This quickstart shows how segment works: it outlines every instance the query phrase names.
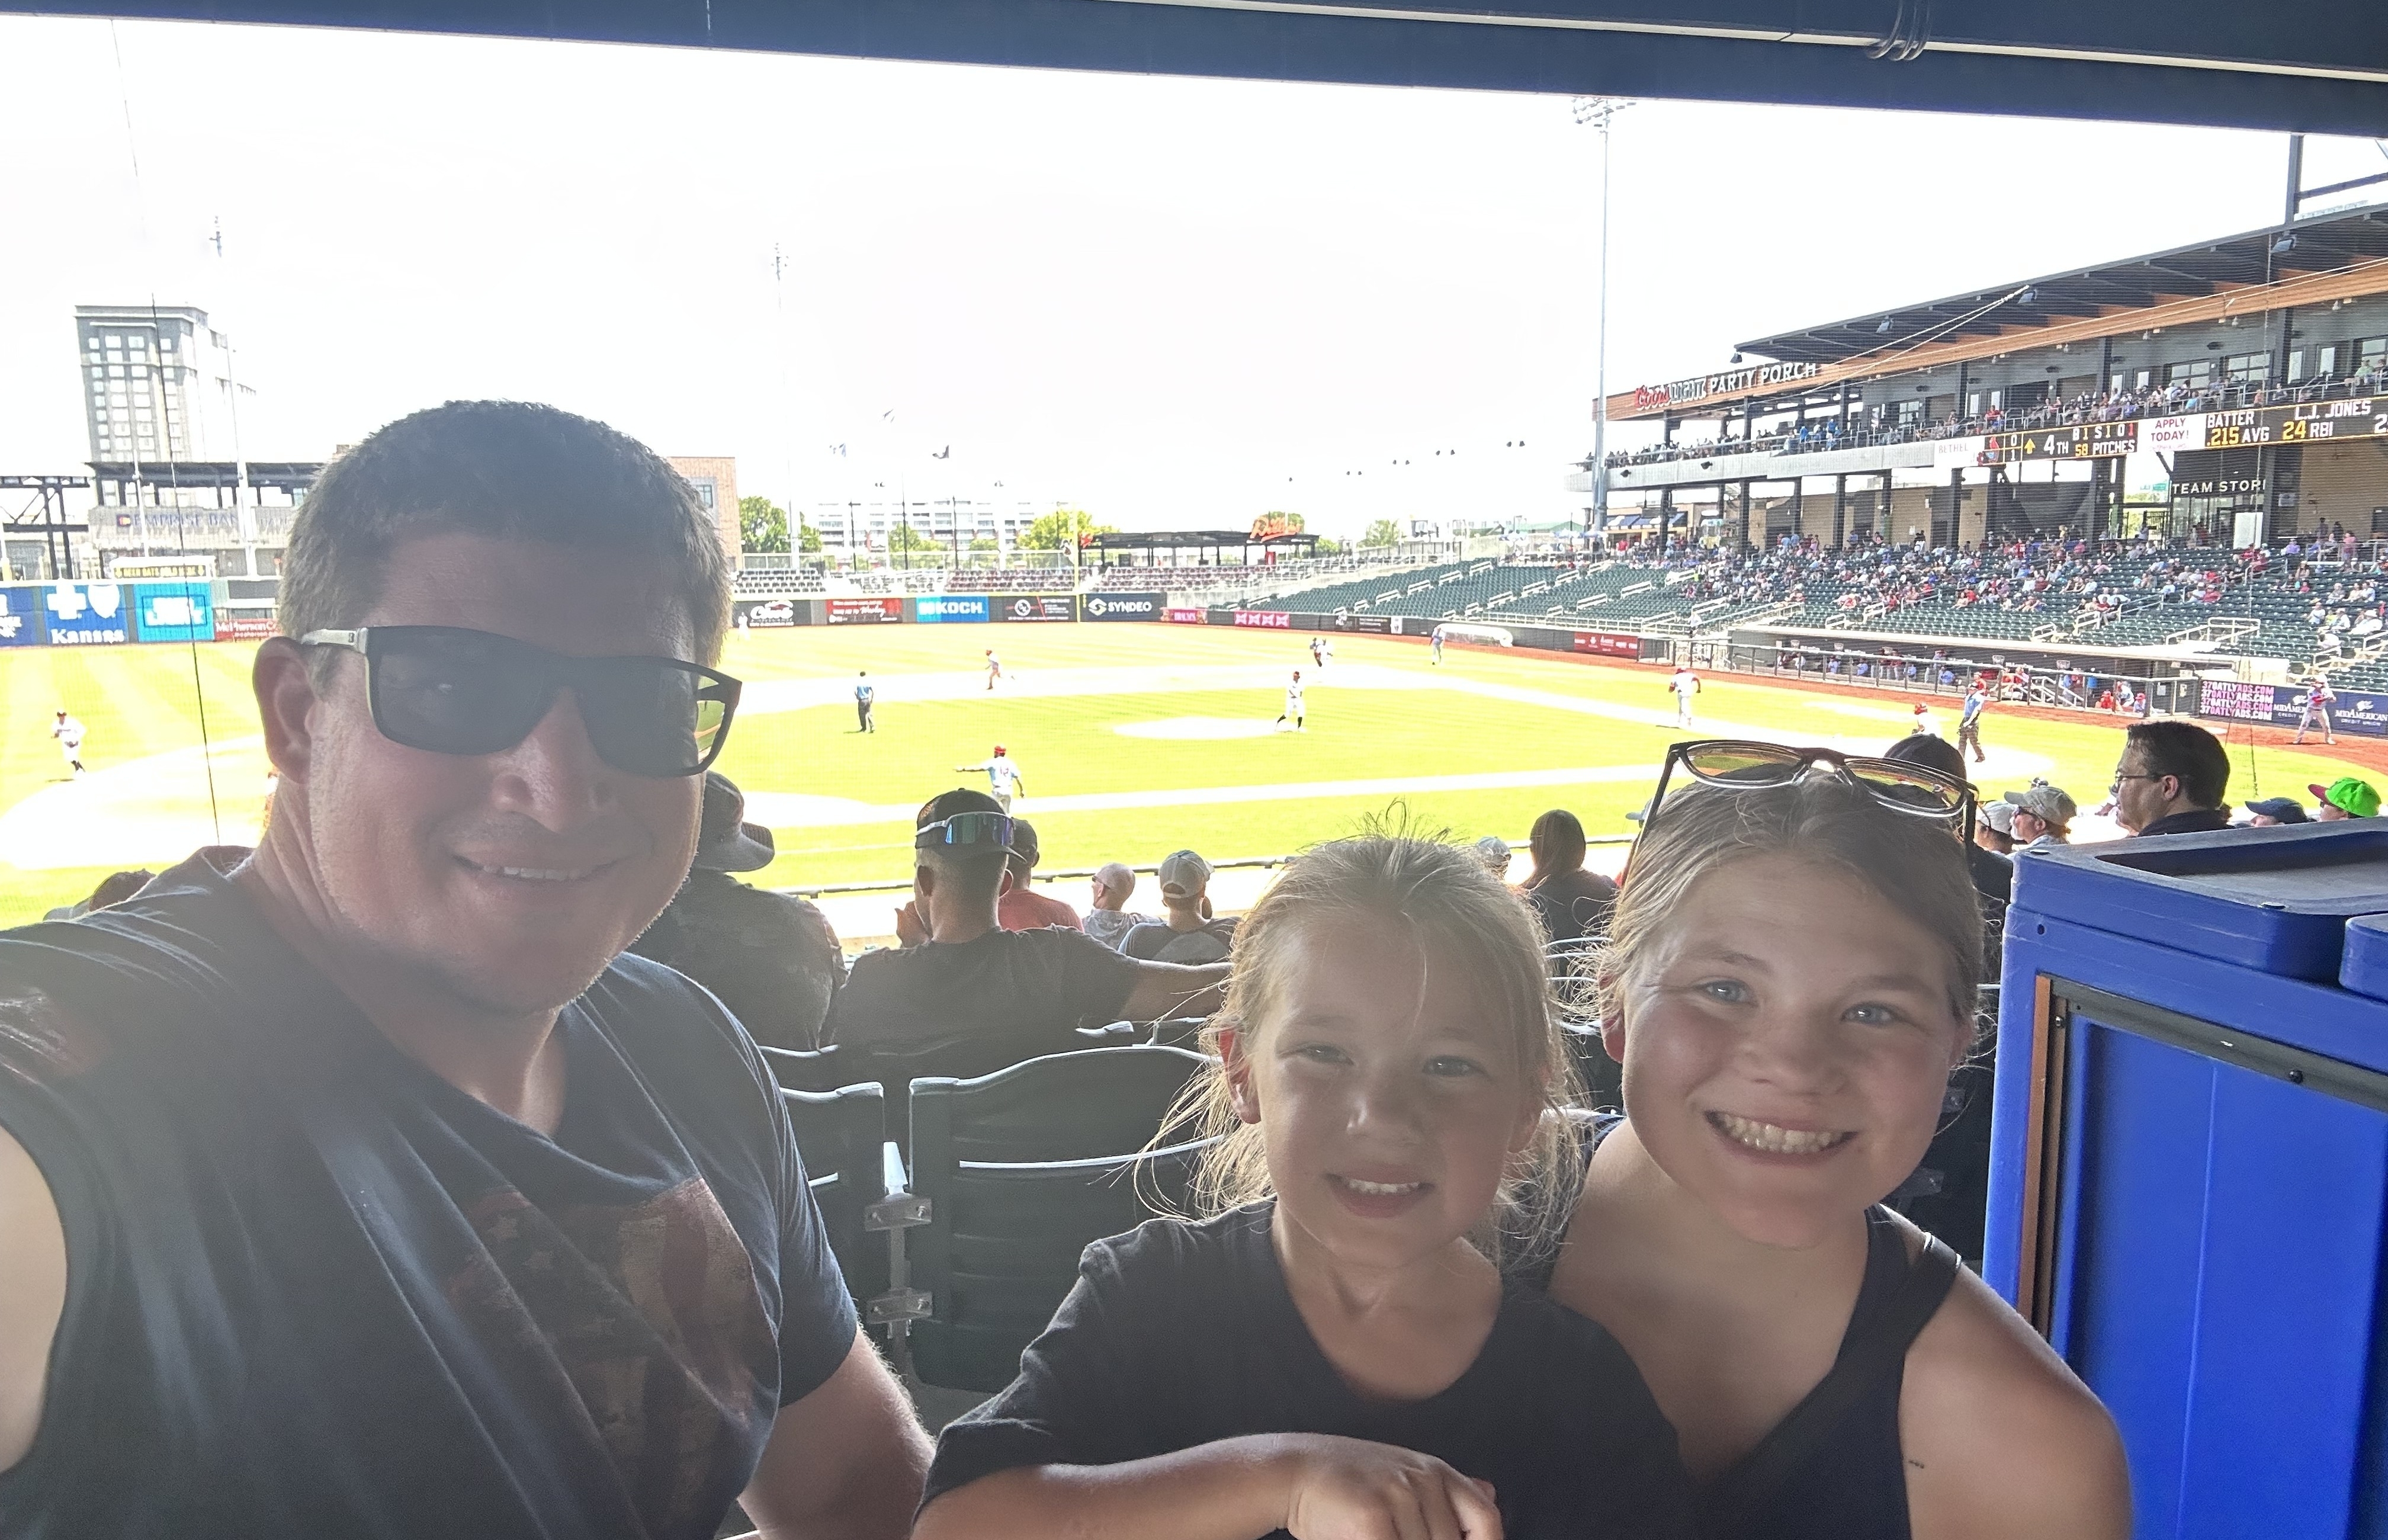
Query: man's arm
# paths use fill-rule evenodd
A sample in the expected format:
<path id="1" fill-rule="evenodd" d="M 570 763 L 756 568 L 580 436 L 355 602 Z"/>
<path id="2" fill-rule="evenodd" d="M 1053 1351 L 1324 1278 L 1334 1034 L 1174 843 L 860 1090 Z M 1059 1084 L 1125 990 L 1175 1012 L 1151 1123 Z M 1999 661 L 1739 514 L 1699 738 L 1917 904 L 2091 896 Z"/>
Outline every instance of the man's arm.
<path id="1" fill-rule="evenodd" d="M 1225 987 L 1230 967 L 1228 963 L 1188 965 L 1138 960 L 1134 988 L 1119 1011 L 1128 1020 L 1143 1021 L 1213 1013 L 1224 1004 Z"/>
<path id="2" fill-rule="evenodd" d="M 740 1499 L 764 1540 L 905 1540 L 922 1493 L 932 1446 L 899 1383 L 882 1362 L 865 1333 L 860 1331 L 841 1367 L 815 1390 L 780 1410 L 752 1481 Z"/>
<path id="3" fill-rule="evenodd" d="M 0 1472 L 12 1468 L 28 1455 L 40 1425 L 50 1354 L 65 1304 L 68 1262 L 62 1224 L 49 1187 L 29 1154 L 5 1129 L 0 1129 Z"/>

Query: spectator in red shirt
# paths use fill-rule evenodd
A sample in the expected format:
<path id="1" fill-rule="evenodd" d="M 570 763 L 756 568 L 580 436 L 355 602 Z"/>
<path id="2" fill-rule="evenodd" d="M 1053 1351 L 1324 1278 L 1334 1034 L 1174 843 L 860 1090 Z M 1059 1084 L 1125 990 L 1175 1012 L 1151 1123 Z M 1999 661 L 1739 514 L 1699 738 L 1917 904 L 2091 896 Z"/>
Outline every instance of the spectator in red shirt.
<path id="1" fill-rule="evenodd" d="M 1050 926 L 1084 930 L 1076 910 L 1066 902 L 1031 890 L 1031 874 L 1041 854 L 1036 833 L 1027 820 L 1012 820 L 1012 838 L 1006 859 L 1011 884 L 997 903 L 997 918 L 1000 928 L 1009 931 L 1033 930 Z"/>

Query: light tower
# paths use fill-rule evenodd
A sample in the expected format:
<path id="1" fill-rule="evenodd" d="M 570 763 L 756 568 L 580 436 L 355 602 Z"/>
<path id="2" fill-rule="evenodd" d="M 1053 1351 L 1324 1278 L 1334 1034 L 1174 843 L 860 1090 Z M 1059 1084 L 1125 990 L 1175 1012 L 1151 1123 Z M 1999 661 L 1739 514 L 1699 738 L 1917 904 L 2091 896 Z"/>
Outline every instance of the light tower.
<path id="1" fill-rule="evenodd" d="M 1593 473 L 1594 483 L 1593 538 L 1605 541 L 1607 532 L 1608 481 L 1605 445 L 1607 414 L 1606 402 L 1607 284 L 1608 270 L 1608 245 L 1611 122 L 1616 114 L 1634 105 L 1628 99 L 1607 96 L 1577 96 L 1571 104 L 1574 122 L 1598 129 L 1601 146 L 1600 217 L 1598 246 L 1597 326 Z"/>

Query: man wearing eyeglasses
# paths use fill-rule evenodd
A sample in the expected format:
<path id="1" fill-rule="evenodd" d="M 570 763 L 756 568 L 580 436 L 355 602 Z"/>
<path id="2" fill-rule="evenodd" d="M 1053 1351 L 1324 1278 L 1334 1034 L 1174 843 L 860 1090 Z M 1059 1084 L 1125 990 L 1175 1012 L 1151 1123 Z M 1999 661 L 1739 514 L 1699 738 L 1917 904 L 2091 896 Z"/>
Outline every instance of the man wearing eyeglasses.
<path id="1" fill-rule="evenodd" d="M 2229 827 L 2227 795 L 2230 768 L 2227 751 L 2212 732 L 2185 720 L 2136 722 L 2127 729 L 2126 745 L 2110 788 L 2115 821 L 2136 837 L 2148 837 L 2213 831 Z"/>
<path id="2" fill-rule="evenodd" d="M 260 647 L 253 675 L 266 748 L 281 784 L 259 850 L 199 852 L 108 914 L 0 935 L 0 1532 L 42 1540 L 153 1532 L 247 1540 L 351 1534 L 708 1540 L 735 1499 L 768 1535 L 901 1536 L 915 1507 L 928 1450 L 900 1391 L 857 1329 L 778 1096 L 748 1037 L 709 995 L 659 964 L 618 955 L 660 912 L 692 865 L 705 771 L 729 732 L 739 684 L 713 668 L 729 612 L 728 565 L 692 490 L 651 452 L 603 426 L 536 405 L 473 401 L 424 412 L 376 432 L 329 467 L 298 519 L 284 568 L 279 636 Z"/>

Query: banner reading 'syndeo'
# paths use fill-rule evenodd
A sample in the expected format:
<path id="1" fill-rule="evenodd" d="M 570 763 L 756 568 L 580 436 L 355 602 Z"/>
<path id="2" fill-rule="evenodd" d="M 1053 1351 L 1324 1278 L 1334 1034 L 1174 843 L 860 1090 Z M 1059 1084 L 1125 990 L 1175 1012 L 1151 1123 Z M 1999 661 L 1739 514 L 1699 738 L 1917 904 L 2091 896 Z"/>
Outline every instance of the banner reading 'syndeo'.
<path id="1" fill-rule="evenodd" d="M 1028 622 L 1074 621 L 1077 617 L 1075 594 L 1019 594 L 1000 598 L 996 607 L 996 618 L 1002 621 Z"/>
<path id="2" fill-rule="evenodd" d="M 915 620 L 922 624 L 984 623 L 991 620 L 991 601 L 987 595 L 933 594 L 921 596 L 914 600 Z"/>
<path id="3" fill-rule="evenodd" d="M 903 599 L 899 597 L 870 598 L 832 598 L 825 600 L 825 618 L 829 625 L 898 623 L 903 619 Z"/>
<path id="4" fill-rule="evenodd" d="M 131 639 L 124 602 L 129 598 L 124 586 L 112 582 L 75 581 L 52 582 L 44 591 L 44 628 L 47 642 L 57 645 L 120 644 Z"/>
<path id="5" fill-rule="evenodd" d="M 1166 596 L 1156 592 L 1128 592 L 1124 593 L 1101 593 L 1086 595 L 1081 602 L 1082 618 L 1090 621 L 1147 621 L 1160 618 Z"/>

